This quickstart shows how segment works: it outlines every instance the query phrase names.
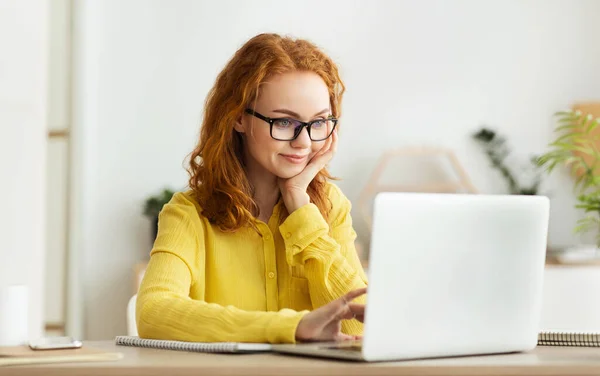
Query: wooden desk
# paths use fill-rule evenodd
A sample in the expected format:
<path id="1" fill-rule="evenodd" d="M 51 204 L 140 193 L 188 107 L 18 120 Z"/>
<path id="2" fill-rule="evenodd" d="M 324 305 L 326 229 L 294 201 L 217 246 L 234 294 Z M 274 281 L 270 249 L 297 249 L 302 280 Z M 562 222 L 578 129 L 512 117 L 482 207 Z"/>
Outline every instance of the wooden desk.
<path id="1" fill-rule="evenodd" d="M 125 358 L 117 361 L 94 363 L 79 363 L 10 367 L 0 367 L 0 375 L 41 375 L 45 376 L 64 375 L 135 375 L 142 376 L 165 375 L 306 375 L 324 375 L 465 375 L 600 375 L 600 348 L 590 348 L 540 347 L 529 353 L 450 358 L 415 361 L 375 363 L 371 364 L 334 360 L 298 357 L 268 353 L 231 355 L 205 354 L 116 346 L 110 341 L 84 343 L 87 345 L 123 353 Z"/>

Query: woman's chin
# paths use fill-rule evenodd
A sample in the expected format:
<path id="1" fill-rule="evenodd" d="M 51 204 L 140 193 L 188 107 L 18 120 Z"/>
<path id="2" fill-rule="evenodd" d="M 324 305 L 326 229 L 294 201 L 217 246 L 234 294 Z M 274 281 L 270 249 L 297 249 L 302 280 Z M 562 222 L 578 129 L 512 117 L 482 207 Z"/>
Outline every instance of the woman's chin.
<path id="1" fill-rule="evenodd" d="M 304 170 L 304 166 L 300 166 L 296 167 L 291 167 L 279 168 L 276 175 L 280 178 L 284 179 L 288 179 L 298 175 Z"/>

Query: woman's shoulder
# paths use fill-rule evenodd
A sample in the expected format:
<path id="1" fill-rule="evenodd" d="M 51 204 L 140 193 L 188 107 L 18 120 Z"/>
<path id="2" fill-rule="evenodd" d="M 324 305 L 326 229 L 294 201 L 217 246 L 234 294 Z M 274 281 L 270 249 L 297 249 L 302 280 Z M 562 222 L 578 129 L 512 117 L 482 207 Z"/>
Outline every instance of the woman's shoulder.
<path id="1" fill-rule="evenodd" d="M 338 228 L 343 225 L 347 225 L 352 223 L 351 216 L 352 205 L 350 200 L 346 196 L 337 184 L 328 181 L 326 184 L 325 191 L 331 204 L 327 221 L 331 229 L 332 228 Z"/>
<path id="2" fill-rule="evenodd" d="M 168 204 L 187 206 L 198 206 L 199 208 L 198 202 L 195 197 L 194 192 L 190 190 L 175 192 Z"/>
<path id="3" fill-rule="evenodd" d="M 326 184 L 325 191 L 329 200 L 331 205 L 328 218 L 329 225 L 336 225 L 340 223 L 345 221 L 347 217 L 350 213 L 352 206 L 351 202 L 346 196 L 338 185 L 332 182 L 328 181 Z"/>
<path id="4" fill-rule="evenodd" d="M 338 185 L 328 180 L 325 187 L 325 191 L 332 205 L 333 209 L 340 206 L 346 205 L 350 205 L 350 202 L 341 189 Z"/>
<path id="5" fill-rule="evenodd" d="M 202 218 L 202 210 L 198 202 L 195 197 L 194 192 L 190 190 L 186 191 L 176 192 L 169 201 L 162 209 L 161 213 L 165 212 L 170 212 L 174 211 L 178 212 L 185 213 L 192 219 L 198 219 Z"/>

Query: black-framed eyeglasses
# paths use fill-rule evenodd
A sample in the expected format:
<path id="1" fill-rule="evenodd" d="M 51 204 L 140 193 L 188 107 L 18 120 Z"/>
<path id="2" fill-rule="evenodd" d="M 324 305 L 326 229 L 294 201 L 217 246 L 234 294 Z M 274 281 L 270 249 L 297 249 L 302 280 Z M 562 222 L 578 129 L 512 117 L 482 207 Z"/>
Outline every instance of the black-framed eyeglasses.
<path id="1" fill-rule="evenodd" d="M 313 141 L 322 141 L 331 136 L 337 124 L 338 119 L 329 117 L 330 118 L 318 119 L 308 122 L 303 122 L 299 120 L 285 117 L 281 118 L 272 118 L 264 116 L 250 109 L 246 109 L 245 112 L 266 122 L 270 125 L 270 134 L 273 139 L 281 141 L 291 141 L 297 138 L 300 134 L 303 128 L 306 127 L 310 138 Z"/>

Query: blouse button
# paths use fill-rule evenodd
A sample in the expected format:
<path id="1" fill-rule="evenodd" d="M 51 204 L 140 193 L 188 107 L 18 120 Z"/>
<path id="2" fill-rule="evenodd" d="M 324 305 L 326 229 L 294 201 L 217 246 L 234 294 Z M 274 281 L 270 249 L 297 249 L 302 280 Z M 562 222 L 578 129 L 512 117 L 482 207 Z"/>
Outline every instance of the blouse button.
<path id="1" fill-rule="evenodd" d="M 286 239 L 287 237 L 289 239 L 292 235 L 289 231 L 286 235 Z"/>
<path id="2" fill-rule="evenodd" d="M 269 272 L 268 275 L 269 278 L 272 279 L 275 277 L 275 273 L 273 272 Z"/>

